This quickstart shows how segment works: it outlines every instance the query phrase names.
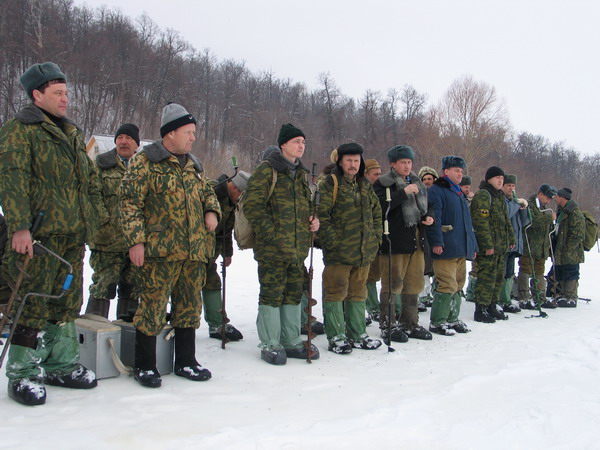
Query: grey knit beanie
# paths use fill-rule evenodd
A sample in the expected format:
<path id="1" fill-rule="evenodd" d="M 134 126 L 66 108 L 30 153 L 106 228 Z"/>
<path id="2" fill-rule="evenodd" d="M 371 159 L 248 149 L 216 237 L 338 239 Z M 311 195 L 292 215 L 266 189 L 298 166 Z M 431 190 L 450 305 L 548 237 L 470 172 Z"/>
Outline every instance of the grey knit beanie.
<path id="1" fill-rule="evenodd" d="M 191 123 L 196 124 L 197 122 L 195 118 L 181 105 L 174 103 L 169 103 L 163 108 L 160 132 L 161 137 L 163 137 L 171 131 L 173 131 L 183 126 Z"/>

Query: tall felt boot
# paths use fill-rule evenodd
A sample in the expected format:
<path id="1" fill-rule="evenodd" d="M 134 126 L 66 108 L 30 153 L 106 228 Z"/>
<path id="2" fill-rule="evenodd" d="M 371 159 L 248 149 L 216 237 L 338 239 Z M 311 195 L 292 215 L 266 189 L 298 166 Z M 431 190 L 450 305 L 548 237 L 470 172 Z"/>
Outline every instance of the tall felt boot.
<path id="1" fill-rule="evenodd" d="M 125 282 L 120 282 L 118 286 L 117 317 L 119 319 L 128 322 L 132 322 L 134 316 L 137 310 L 139 304 L 137 295 L 134 291 L 134 287 L 132 284 Z"/>
<path id="2" fill-rule="evenodd" d="M 136 328 L 135 344 L 134 379 L 139 382 L 142 386 L 154 388 L 160 387 L 162 382 L 160 374 L 156 367 L 156 336 L 148 336 Z"/>
<path id="3" fill-rule="evenodd" d="M 86 368 L 79 363 L 79 359 L 80 355 L 75 322 L 72 321 L 61 325 L 57 324 L 49 323 L 45 326 L 42 340 L 47 356 L 41 365 L 46 370 L 45 379 L 45 383 L 50 385 L 78 389 L 89 389 L 97 386 L 97 380 L 94 372 Z"/>
<path id="4" fill-rule="evenodd" d="M 282 365 L 286 364 L 287 358 L 285 351 L 280 343 L 281 339 L 281 323 L 280 308 L 267 305 L 259 305 L 257 320 L 257 329 L 260 342 L 259 346 L 261 349 L 261 358 L 270 364 L 277 365 Z"/>
<path id="5" fill-rule="evenodd" d="M 477 280 L 477 278 L 470 275 L 469 274 L 466 296 L 466 300 L 470 302 L 475 302 L 475 287 Z"/>
<path id="6" fill-rule="evenodd" d="M 8 351 L 8 359 L 6 369 L 6 375 L 8 379 L 8 396 L 17 402 L 27 406 L 43 405 L 46 400 L 46 392 L 43 377 L 43 372 L 40 365 L 42 358 L 40 348 L 41 343 L 37 337 L 40 330 L 20 325 L 17 325 L 13 337 L 12 342 Z"/>
<path id="7" fill-rule="evenodd" d="M 179 328 L 175 327 L 175 355 L 174 374 L 195 381 L 205 381 L 211 378 L 211 373 L 207 368 L 202 368 L 195 358 L 195 328 Z"/>
<path id="8" fill-rule="evenodd" d="M 108 318 L 109 311 L 110 307 L 110 299 L 99 298 L 89 295 L 88 302 L 86 307 L 85 314 L 91 314 L 98 315 L 103 317 Z"/>
<path id="9" fill-rule="evenodd" d="M 418 325 L 419 318 L 419 314 L 418 305 L 419 301 L 418 294 L 400 294 L 401 302 L 400 326 L 404 329 L 410 330 Z"/>
<path id="10" fill-rule="evenodd" d="M 378 320 L 380 307 L 379 304 L 379 299 L 377 291 L 377 287 L 376 282 L 367 282 L 367 297 L 365 305 L 366 309 L 370 316 L 374 316 L 377 315 Z"/>

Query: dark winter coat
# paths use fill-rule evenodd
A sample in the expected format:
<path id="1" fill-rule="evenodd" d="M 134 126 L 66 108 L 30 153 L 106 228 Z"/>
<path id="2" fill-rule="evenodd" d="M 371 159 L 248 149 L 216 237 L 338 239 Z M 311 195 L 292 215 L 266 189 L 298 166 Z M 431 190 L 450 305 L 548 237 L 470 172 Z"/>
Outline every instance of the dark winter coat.
<path id="1" fill-rule="evenodd" d="M 264 262 L 272 262 L 283 261 L 287 263 L 303 264 L 307 256 L 310 243 L 309 217 L 312 210 L 311 205 L 311 193 L 307 179 L 308 170 L 299 162 L 294 176 L 280 152 L 272 152 L 255 170 L 248 182 L 247 190 L 244 195 L 244 212 L 256 235 L 256 243 L 254 247 L 254 256 L 257 261 Z M 271 197 L 267 200 L 273 177 L 273 170 L 277 170 L 277 177 L 276 184 Z"/>
<path id="2" fill-rule="evenodd" d="M 483 180 L 480 185 L 480 189 L 475 195 L 471 203 L 470 208 L 473 225 L 476 235 L 479 252 L 483 253 L 488 250 L 494 249 L 495 254 L 502 254 L 506 253 L 511 245 L 515 245 L 516 241 L 514 231 L 508 217 L 506 205 L 504 201 L 504 195 L 501 190 L 497 190 L 491 185 Z"/>
<path id="3" fill-rule="evenodd" d="M 531 225 L 525 229 L 526 234 L 529 245 L 527 249 L 527 241 L 525 244 L 524 255 L 530 256 L 535 259 L 541 259 L 546 260 L 550 255 L 550 231 L 553 225 L 552 215 L 551 211 L 541 211 L 538 205 L 538 199 L 536 193 L 528 199 L 529 204 L 528 209 L 531 220 Z M 549 206 L 546 206 L 542 209 L 549 209 Z M 529 255 L 529 248 L 532 254 Z"/>
<path id="4" fill-rule="evenodd" d="M 356 267 L 360 267 L 368 265 L 373 261 L 381 244 L 382 228 L 380 203 L 372 188 L 371 184 L 365 177 L 357 176 L 355 180 L 350 181 L 344 177 L 340 168 L 336 167 L 319 185 L 320 195 L 320 203 L 318 209 L 320 224 L 318 235 L 323 248 L 324 261 L 326 265 L 346 265 Z M 333 204 L 333 176 L 337 177 L 338 187 L 335 204 Z"/>
<path id="5" fill-rule="evenodd" d="M 391 170 L 387 174 L 380 176 L 373 186 L 375 192 L 380 202 L 384 221 L 388 205 L 386 198 L 386 188 L 390 189 L 391 196 L 390 209 L 388 216 L 389 237 L 391 240 L 391 254 L 410 254 L 415 252 L 419 248 L 424 249 L 424 227 L 419 223 L 427 216 L 433 216 L 431 210 L 426 207 L 427 211 L 422 213 L 417 225 L 411 226 L 407 226 L 405 220 L 402 205 L 410 202 L 409 197 L 405 192 L 404 189 L 399 187 Z M 419 188 L 419 196 L 425 196 L 425 206 L 426 204 L 427 189 L 415 174 L 411 172 L 410 176 L 411 184 L 416 184 Z M 389 245 L 385 236 L 382 237 L 381 254 L 389 254 Z M 416 232 L 418 228 L 420 231 L 420 238 L 418 243 L 416 239 Z M 414 193 L 409 196 L 414 198 Z"/>
<path id="6" fill-rule="evenodd" d="M 555 254 L 555 265 L 579 264 L 584 262 L 584 254 L 583 243 L 585 236 L 585 217 L 574 200 L 570 200 L 560 212 L 557 219 L 558 226 L 557 237 L 557 242 Z"/>
<path id="7" fill-rule="evenodd" d="M 431 258 L 436 259 L 465 258 L 472 261 L 478 248 L 468 204 L 463 194 L 452 190 L 449 182 L 443 178 L 438 178 L 429 189 L 428 194 L 429 207 L 433 210 L 434 222 L 426 231 L 429 247 L 440 246 L 444 247 L 441 256 L 431 252 Z"/>

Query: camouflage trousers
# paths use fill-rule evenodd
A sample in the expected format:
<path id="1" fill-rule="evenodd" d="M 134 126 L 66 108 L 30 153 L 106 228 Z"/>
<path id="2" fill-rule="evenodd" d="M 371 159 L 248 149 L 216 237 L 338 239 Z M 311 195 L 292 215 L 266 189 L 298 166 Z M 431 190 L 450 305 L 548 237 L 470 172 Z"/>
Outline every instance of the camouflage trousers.
<path id="1" fill-rule="evenodd" d="M 480 304 L 487 305 L 494 302 L 498 302 L 500 292 L 504 279 L 505 267 L 504 253 L 494 253 L 493 255 L 477 254 L 477 282 L 475 285 L 475 301 Z"/>
<path id="2" fill-rule="evenodd" d="M 436 292 L 445 293 L 453 294 L 460 291 L 464 286 L 466 278 L 466 258 L 448 258 L 446 259 L 432 259 L 434 273 L 437 283 Z"/>
<path id="3" fill-rule="evenodd" d="M 181 261 L 167 261 L 157 258 L 150 261 L 146 260 L 140 270 L 140 281 L 139 285 L 140 303 L 133 320 L 133 325 L 143 333 L 150 336 L 159 335 L 166 323 L 166 308 L 170 297 L 171 301 L 171 326 L 179 328 L 198 328 L 200 324 L 200 319 L 202 307 L 201 292 L 205 280 L 206 268 L 205 262 L 187 260 Z"/>
<path id="4" fill-rule="evenodd" d="M 258 276 L 260 285 L 259 300 L 259 305 L 265 305 L 274 307 L 278 307 L 282 305 L 296 305 L 300 303 L 305 279 L 304 275 L 305 269 L 303 264 L 290 263 L 275 261 L 271 262 L 263 261 L 258 261 Z"/>
<path id="5" fill-rule="evenodd" d="M 546 280 L 544 276 L 545 266 L 545 259 L 533 259 L 533 265 L 531 257 L 526 256 L 521 256 L 519 259 L 519 272 L 518 276 L 519 298 L 520 301 L 527 301 L 530 297 L 530 278 L 534 275 L 537 282 L 531 297 L 543 303 L 545 301 L 546 291 Z"/>
<path id="6" fill-rule="evenodd" d="M 89 261 L 91 268 L 93 269 L 92 282 L 89 289 L 90 296 L 100 299 L 111 299 L 115 298 L 117 291 L 117 287 L 119 287 L 119 297 L 125 285 L 136 286 L 136 273 L 138 268 L 132 264 L 129 258 L 128 252 L 108 252 L 92 250 Z"/>
<path id="7" fill-rule="evenodd" d="M 212 257 L 206 265 L 206 281 L 203 289 L 210 290 L 222 290 L 222 284 L 221 279 L 219 275 L 217 266 L 216 261 L 216 257 Z"/>
<path id="8" fill-rule="evenodd" d="M 322 278 L 322 282 L 325 292 L 324 302 L 340 302 L 345 300 L 353 302 L 360 302 L 365 300 L 367 296 L 367 288 L 366 284 L 370 266 L 356 267 L 345 265 L 326 265 L 323 271 Z"/>
<path id="9" fill-rule="evenodd" d="M 28 296 L 19 324 L 36 329 L 43 329 L 47 321 L 64 322 L 69 322 L 78 317 L 82 303 L 83 296 L 82 287 L 83 261 L 85 247 L 81 237 L 74 235 L 39 238 L 40 243 L 70 263 L 73 270 L 73 278 L 70 289 L 57 299 L 38 296 Z M 28 266 L 19 291 L 19 296 L 22 300 L 27 293 L 36 293 L 46 295 L 57 295 L 61 293 L 63 284 L 69 271 L 67 266 L 51 254 L 35 255 Z M 24 256 L 13 251 L 9 240 L 2 264 L 2 277 L 9 284 L 13 286 L 23 264 Z M 13 312 L 19 306 L 19 302 L 15 300 Z"/>

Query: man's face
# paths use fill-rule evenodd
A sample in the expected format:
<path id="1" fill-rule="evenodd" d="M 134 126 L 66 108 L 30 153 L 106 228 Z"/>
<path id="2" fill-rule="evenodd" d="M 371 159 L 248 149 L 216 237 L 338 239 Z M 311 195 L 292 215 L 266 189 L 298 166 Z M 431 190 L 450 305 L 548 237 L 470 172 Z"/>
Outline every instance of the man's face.
<path id="1" fill-rule="evenodd" d="M 66 83 L 57 83 L 48 85 L 43 93 L 37 89 L 33 90 L 34 104 L 51 114 L 58 117 L 62 117 L 66 116 L 68 104 L 68 93 Z"/>
<path id="2" fill-rule="evenodd" d="M 538 196 L 539 199 L 541 204 L 544 206 L 548 205 L 550 203 L 551 199 L 551 198 L 540 192 Z"/>
<path id="3" fill-rule="evenodd" d="M 116 137 L 116 142 L 115 140 L 117 152 L 122 158 L 129 159 L 134 155 L 138 147 L 138 145 L 134 139 L 128 135 L 124 134 L 121 134 Z"/>
<path id="4" fill-rule="evenodd" d="M 500 190 L 502 187 L 504 182 L 504 178 L 502 175 L 498 175 L 487 180 L 488 183 L 497 190 Z"/>
<path id="5" fill-rule="evenodd" d="M 450 167 L 452 168 L 444 169 L 444 175 L 448 177 L 452 182 L 458 185 L 462 181 L 463 175 L 463 169 L 458 167 Z"/>
<path id="6" fill-rule="evenodd" d="M 513 193 L 514 193 L 516 189 L 516 185 L 512 183 L 504 183 L 502 187 L 502 190 L 504 194 L 507 198 L 513 198 Z"/>
<path id="7" fill-rule="evenodd" d="M 423 176 L 421 180 L 426 187 L 428 188 L 432 186 L 435 180 L 436 179 L 432 176 L 434 175 L 427 174 Z"/>
<path id="8" fill-rule="evenodd" d="M 349 178 L 354 178 L 360 169 L 361 159 L 360 155 L 343 155 L 340 162 L 340 166 L 345 176 Z"/>
<path id="9" fill-rule="evenodd" d="M 568 200 L 564 198 L 559 196 L 560 195 L 556 195 L 554 198 L 556 202 L 560 207 L 564 207 L 567 204 Z"/>
<path id="10" fill-rule="evenodd" d="M 237 204 L 242 193 L 235 185 L 232 181 L 228 181 L 227 184 L 228 195 L 230 199 L 233 204 Z"/>
<path id="11" fill-rule="evenodd" d="M 465 197 L 469 197 L 469 196 L 471 192 L 471 185 L 462 185 L 464 186 L 460 186 L 462 192 Z"/>
<path id="12" fill-rule="evenodd" d="M 381 168 L 374 168 L 369 170 L 365 173 L 365 177 L 369 180 L 371 184 L 374 184 L 381 175 L 382 171 Z"/>
<path id="13" fill-rule="evenodd" d="M 286 159 L 292 163 L 296 162 L 297 159 L 302 157 L 305 149 L 305 141 L 304 137 L 301 136 L 294 138 L 281 145 L 281 153 Z"/>
<path id="14" fill-rule="evenodd" d="M 168 144 L 168 150 L 175 154 L 187 154 L 192 150 L 192 146 L 196 138 L 195 139 L 196 124 L 190 123 L 176 129 L 176 130 L 169 132 L 166 136 Z"/>
<path id="15" fill-rule="evenodd" d="M 406 158 L 404 159 L 400 159 L 394 162 L 390 163 L 390 165 L 400 176 L 405 177 L 411 173 L 413 161 L 410 159 Z"/>

